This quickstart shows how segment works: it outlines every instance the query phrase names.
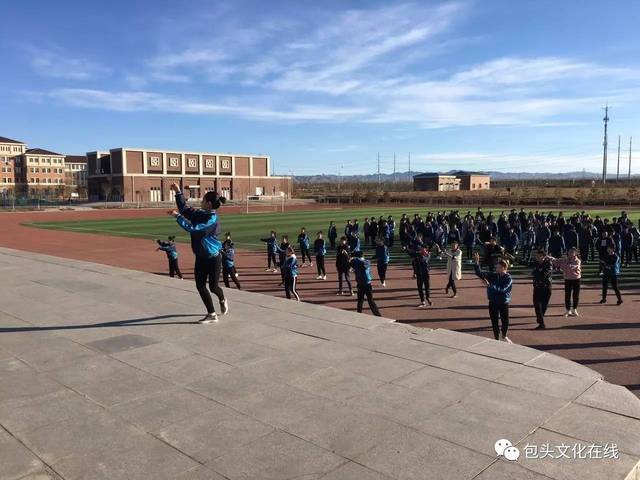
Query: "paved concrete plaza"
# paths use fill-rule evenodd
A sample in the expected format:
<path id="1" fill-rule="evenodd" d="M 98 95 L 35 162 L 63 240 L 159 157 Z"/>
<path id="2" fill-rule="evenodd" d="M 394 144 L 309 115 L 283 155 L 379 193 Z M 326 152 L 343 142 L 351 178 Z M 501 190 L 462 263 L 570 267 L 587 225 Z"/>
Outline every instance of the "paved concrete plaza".
<path id="1" fill-rule="evenodd" d="M 0 479 L 177 479 L 316 480 L 445 479 L 449 480 L 640 479 L 640 401 L 625 388 L 604 382 L 596 371 L 548 353 L 446 330 L 417 329 L 381 318 L 227 289 L 231 310 L 217 325 L 198 325 L 203 310 L 192 283 L 135 271 L 0 248 Z M 494 443 L 507 438 L 520 450 L 520 457 L 512 462 L 495 454 Z"/>

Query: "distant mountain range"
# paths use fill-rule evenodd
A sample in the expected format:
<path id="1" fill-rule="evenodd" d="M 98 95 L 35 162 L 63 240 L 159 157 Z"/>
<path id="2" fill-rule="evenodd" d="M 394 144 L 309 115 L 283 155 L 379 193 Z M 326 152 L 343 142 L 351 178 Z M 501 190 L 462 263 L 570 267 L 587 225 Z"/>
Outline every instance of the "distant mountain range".
<path id="1" fill-rule="evenodd" d="M 601 173 L 587 172 L 579 171 L 558 173 L 542 172 L 538 173 L 518 172 L 507 172 L 487 171 L 493 180 L 529 180 L 588 179 L 601 179 Z M 294 181 L 302 183 L 334 183 L 340 181 L 340 176 L 334 174 L 330 175 L 321 174 L 322 175 L 294 176 Z M 378 174 L 369 174 L 367 175 L 342 175 L 342 182 L 349 182 L 370 183 L 378 181 Z M 402 182 L 412 181 L 412 177 L 423 172 L 410 172 L 396 172 L 395 181 Z M 380 173 L 380 182 L 394 182 L 394 174 L 384 174 Z M 442 174 L 453 174 L 454 170 Z"/>

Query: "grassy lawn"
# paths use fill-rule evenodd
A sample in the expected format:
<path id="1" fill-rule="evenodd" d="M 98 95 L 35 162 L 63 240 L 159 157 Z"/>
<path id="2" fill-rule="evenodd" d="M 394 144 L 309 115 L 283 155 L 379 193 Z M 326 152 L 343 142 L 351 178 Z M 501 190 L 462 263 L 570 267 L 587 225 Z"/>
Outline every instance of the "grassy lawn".
<path id="1" fill-rule="evenodd" d="M 301 227 L 305 226 L 312 240 L 318 230 L 322 230 L 325 236 L 330 219 L 335 221 L 340 235 L 348 218 L 357 218 L 362 226 L 364 217 L 393 215 L 397 222 L 403 212 L 412 217 L 414 213 L 420 213 L 424 216 L 428 211 L 434 212 L 434 209 L 410 207 L 400 208 L 349 208 L 278 213 L 273 212 L 248 214 L 242 213 L 225 214 L 221 209 L 221 227 L 223 232 L 230 231 L 237 247 L 246 249 L 264 251 L 264 244 L 260 242 L 259 238 L 268 236 L 271 229 L 277 230 L 279 237 L 286 233 L 294 243 Z M 165 238 L 170 235 L 175 235 L 178 242 L 189 242 L 189 234 L 182 230 L 170 216 L 165 218 L 159 217 L 132 219 L 117 219 L 92 221 L 42 222 L 29 223 L 33 227 L 128 237 L 150 238 Z M 640 266 L 634 265 L 624 271 L 620 284 L 626 288 L 633 287 L 640 287 Z M 597 263 L 584 265 L 584 281 L 588 283 L 601 281 L 597 275 Z M 393 264 L 409 264 L 409 258 L 395 245 L 391 252 Z M 592 216 L 598 215 L 611 218 L 620 214 L 620 210 L 590 210 Z M 529 268 L 516 265 L 512 270 L 515 276 L 528 275 Z M 629 215 L 636 223 L 640 217 L 640 211 L 630 211 Z M 437 269 L 445 262 L 435 260 L 434 265 Z M 566 217 L 574 211 L 564 210 Z M 501 210 L 493 210 L 494 214 L 499 214 Z M 461 210 L 463 216 L 468 208 Z M 464 265 L 465 271 L 471 267 Z M 489 210 L 484 208 L 485 215 Z"/>

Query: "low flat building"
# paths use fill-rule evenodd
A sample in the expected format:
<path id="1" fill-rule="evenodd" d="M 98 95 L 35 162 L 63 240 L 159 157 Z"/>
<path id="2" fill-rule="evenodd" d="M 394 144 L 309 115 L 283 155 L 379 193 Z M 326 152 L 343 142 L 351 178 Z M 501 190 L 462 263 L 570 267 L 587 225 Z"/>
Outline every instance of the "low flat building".
<path id="1" fill-rule="evenodd" d="M 490 176 L 485 173 L 481 172 L 457 171 L 456 170 L 455 174 L 460 180 L 460 189 L 473 191 L 478 190 L 485 190 L 490 189 Z"/>
<path id="2" fill-rule="evenodd" d="M 173 183 L 180 185 L 186 196 L 200 198 L 206 191 L 215 190 L 230 200 L 241 200 L 251 196 L 281 196 L 290 192 L 291 177 L 271 175 L 271 160 L 269 156 L 244 154 L 192 152 L 122 147 L 103 151 L 87 152 L 88 195 L 90 200 L 106 200 L 136 202 L 149 202 L 172 201 L 175 197 L 169 186 Z"/>
<path id="3" fill-rule="evenodd" d="M 414 191 L 455 191 L 460 189 L 460 180 L 454 175 L 435 173 L 424 173 L 413 176 Z"/>

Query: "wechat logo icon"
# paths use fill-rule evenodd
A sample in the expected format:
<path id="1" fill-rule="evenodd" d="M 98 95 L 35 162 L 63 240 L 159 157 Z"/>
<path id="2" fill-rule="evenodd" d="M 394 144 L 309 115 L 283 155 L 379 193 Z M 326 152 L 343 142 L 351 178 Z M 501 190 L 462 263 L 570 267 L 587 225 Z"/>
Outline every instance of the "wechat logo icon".
<path id="1" fill-rule="evenodd" d="M 500 439 L 495 443 L 494 448 L 498 456 L 504 456 L 507 460 L 511 461 L 515 461 L 520 457 L 520 452 L 518 448 L 514 447 L 510 441 L 506 439 Z"/>

